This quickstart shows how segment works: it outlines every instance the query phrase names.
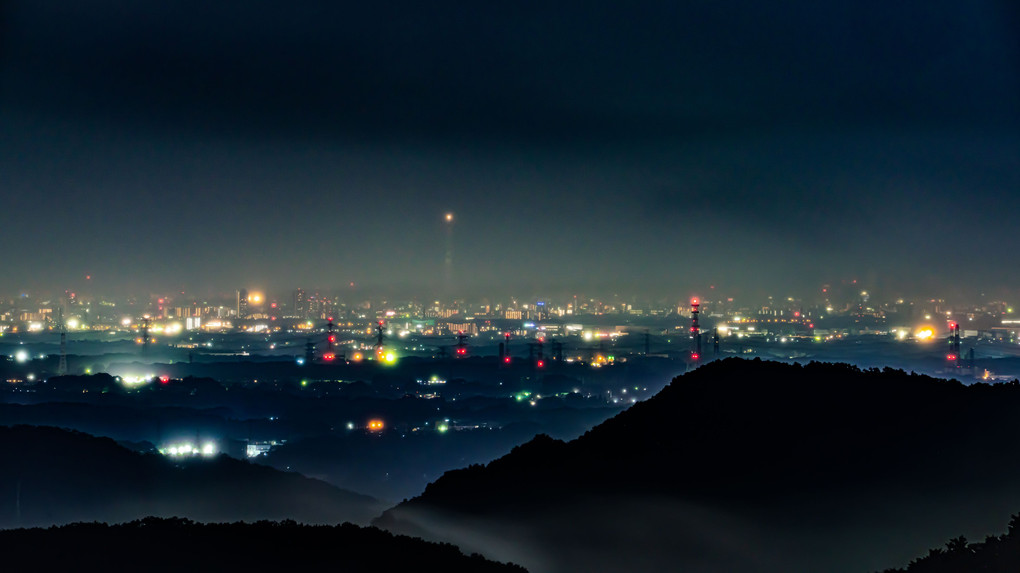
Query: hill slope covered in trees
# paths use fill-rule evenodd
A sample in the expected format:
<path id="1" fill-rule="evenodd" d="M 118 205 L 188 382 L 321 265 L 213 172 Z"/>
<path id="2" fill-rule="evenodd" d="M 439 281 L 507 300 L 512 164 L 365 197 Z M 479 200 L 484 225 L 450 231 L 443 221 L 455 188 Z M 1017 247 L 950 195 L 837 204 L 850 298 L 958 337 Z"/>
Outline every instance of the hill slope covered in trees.
<path id="1" fill-rule="evenodd" d="M 148 516 L 179 516 L 204 521 L 292 519 L 308 523 L 366 523 L 383 508 L 377 500 L 293 473 L 252 464 L 222 455 L 214 459 L 198 459 L 178 462 L 153 454 L 141 454 L 125 449 L 112 440 L 52 427 L 14 426 L 0 429 L 0 528 L 43 526 L 81 521 L 121 522 Z"/>
<path id="2" fill-rule="evenodd" d="M 892 370 L 859 370 L 848 365 L 812 363 L 806 366 L 730 359 L 711 363 L 675 380 L 655 397 L 636 405 L 569 443 L 539 437 L 489 464 L 446 473 L 419 496 L 388 511 L 376 522 L 388 528 L 449 540 L 499 559 L 513 559 L 536 571 L 593 568 L 608 570 L 666 568 L 693 571 L 870 570 L 917 555 L 933 540 L 959 534 L 959 527 L 979 533 L 999 524 L 1020 501 L 1020 443 L 1014 421 L 1020 413 L 1020 383 L 970 386 Z"/>
<path id="3" fill-rule="evenodd" d="M 122 524 L 79 523 L 47 529 L 24 529 L 0 531 L 0 550 L 3 554 L 5 566 L 17 571 L 129 570 L 210 572 L 231 571 L 282 571 L 305 570 L 340 571 L 442 571 L 450 573 L 477 573 L 524 572 L 519 566 L 491 562 L 477 555 L 467 556 L 451 545 L 442 545 L 349 524 L 334 526 L 311 526 L 288 522 L 226 523 L 201 524 L 182 519 L 150 518 Z"/>

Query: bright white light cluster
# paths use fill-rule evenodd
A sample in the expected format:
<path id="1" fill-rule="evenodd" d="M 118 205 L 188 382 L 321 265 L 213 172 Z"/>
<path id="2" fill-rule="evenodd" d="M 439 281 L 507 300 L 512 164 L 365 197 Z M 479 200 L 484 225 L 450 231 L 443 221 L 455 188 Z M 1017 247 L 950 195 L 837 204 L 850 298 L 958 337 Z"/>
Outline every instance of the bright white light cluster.
<path id="1" fill-rule="evenodd" d="M 204 443 L 201 448 L 185 441 L 184 443 L 172 444 L 164 448 L 159 449 L 160 454 L 171 457 L 177 458 L 198 456 L 207 457 L 211 457 L 217 455 L 217 449 L 215 443 L 211 442 Z"/>
<path id="2" fill-rule="evenodd" d="M 154 374 L 145 374 L 147 375 L 133 376 L 124 376 L 120 377 L 120 380 L 123 385 L 129 387 L 135 387 L 150 383 L 155 376 Z"/>

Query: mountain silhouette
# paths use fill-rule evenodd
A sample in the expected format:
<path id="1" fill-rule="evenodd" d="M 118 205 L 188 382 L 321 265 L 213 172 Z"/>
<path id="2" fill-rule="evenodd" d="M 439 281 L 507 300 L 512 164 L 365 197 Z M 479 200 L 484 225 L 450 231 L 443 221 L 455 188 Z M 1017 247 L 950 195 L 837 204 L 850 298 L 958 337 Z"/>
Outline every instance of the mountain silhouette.
<path id="1" fill-rule="evenodd" d="M 289 571 L 296 570 L 347 571 L 440 571 L 452 573 L 475 573 L 524 572 L 522 567 L 488 561 L 478 555 L 466 556 L 452 545 L 431 543 L 347 523 L 339 526 L 309 526 L 292 522 L 220 523 L 202 524 L 179 518 L 164 519 L 150 517 L 123 524 L 79 523 L 46 529 L 37 528 L 0 531 L 0 546 L 3 550 L 5 567 L 14 571 L 130 570 L 211 572 L 230 571 Z"/>
<path id="2" fill-rule="evenodd" d="M 1020 501 L 1020 454 L 1015 424 L 1020 408 L 1020 383 L 965 385 L 889 369 L 862 370 L 845 364 L 789 364 L 732 358 L 711 363 L 676 379 L 656 396 L 621 413 L 569 443 L 541 436 L 488 464 L 447 472 L 417 497 L 390 509 L 374 523 L 389 529 L 452 542 L 501 560 L 511 559 L 536 571 L 577 570 L 789 571 L 794 570 L 862 571 L 909 560 L 937 539 L 958 535 L 960 526 L 977 533 L 996 527 Z"/>
<path id="3" fill-rule="evenodd" d="M 0 467 L 0 528 L 43 526 L 81 521 L 121 522 L 148 516 L 180 516 L 202 521 L 292 519 L 307 523 L 366 523 L 383 508 L 378 500 L 290 472 L 285 472 L 220 455 L 212 459 L 201 458 L 179 462 L 154 454 L 142 454 L 128 450 L 110 439 L 52 427 L 15 426 L 0 428 L 0 450 L 4 459 Z"/>

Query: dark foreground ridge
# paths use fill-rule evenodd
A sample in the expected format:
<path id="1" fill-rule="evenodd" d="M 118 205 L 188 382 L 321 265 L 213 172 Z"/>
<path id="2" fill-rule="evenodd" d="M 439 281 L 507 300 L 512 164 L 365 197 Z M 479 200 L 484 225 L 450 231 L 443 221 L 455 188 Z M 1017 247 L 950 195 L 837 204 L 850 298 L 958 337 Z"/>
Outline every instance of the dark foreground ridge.
<path id="1" fill-rule="evenodd" d="M 1020 569 L 1020 515 L 1015 514 L 1011 516 L 1006 535 L 989 535 L 983 542 L 969 543 L 965 536 L 956 537 L 947 542 L 944 547 L 930 549 L 927 555 L 913 560 L 905 569 L 888 569 L 883 573 L 968 573 L 972 572 L 995 573 L 1014 573 Z"/>
<path id="2" fill-rule="evenodd" d="M 180 516 L 203 521 L 221 521 L 275 519 L 293 519 L 306 523 L 333 524 L 346 521 L 365 524 L 382 510 L 380 502 L 371 497 L 340 489 L 323 482 L 292 473 L 252 464 L 222 455 L 214 459 L 200 459 L 177 463 L 156 454 L 142 454 L 128 450 L 110 439 L 52 427 L 13 426 L 0 428 L 0 500 L 0 528 L 44 526 L 82 521 L 122 522 L 149 516 Z"/>
<path id="3" fill-rule="evenodd" d="M 407 531 L 487 550 L 486 555 L 503 559 L 514 557 L 513 539 L 532 556 L 515 559 L 536 571 L 598 566 L 601 571 L 670 566 L 692 571 L 731 570 L 873 570 L 918 554 L 935 540 L 956 534 L 961 523 L 978 532 L 999 524 L 1020 501 L 1020 444 L 1015 438 L 1014 422 L 1020 412 L 1020 383 L 969 385 L 888 369 L 863 371 L 849 365 L 813 363 L 805 365 L 731 359 L 711 363 L 675 380 L 658 395 L 608 420 L 576 440 L 567 443 L 541 436 L 489 464 L 446 473 L 421 495 L 386 512 L 376 523 L 396 531 Z M 601 557 L 597 539 L 614 539 Z M 482 531 L 503 542 L 488 546 Z"/>
<path id="4" fill-rule="evenodd" d="M 23 529 L 0 531 L 0 551 L 4 556 L 5 567 L 15 571 L 132 570 L 157 571 L 360 571 L 433 571 L 474 573 L 523 572 L 521 567 L 489 561 L 478 555 L 466 556 L 452 545 L 431 543 L 404 536 L 398 536 L 373 528 L 363 528 L 348 523 L 335 526 L 308 526 L 293 522 L 219 523 L 204 524 L 178 518 L 164 519 L 150 517 L 124 524 L 79 523 L 46 529 Z"/>

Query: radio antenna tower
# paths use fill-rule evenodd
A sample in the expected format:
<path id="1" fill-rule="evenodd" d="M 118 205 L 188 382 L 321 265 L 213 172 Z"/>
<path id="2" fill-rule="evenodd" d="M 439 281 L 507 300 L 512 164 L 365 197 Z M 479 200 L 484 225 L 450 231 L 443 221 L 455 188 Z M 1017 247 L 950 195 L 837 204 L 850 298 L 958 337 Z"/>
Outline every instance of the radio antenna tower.
<path id="1" fill-rule="evenodd" d="M 700 310 L 699 309 L 700 305 L 699 301 L 696 297 L 691 299 L 691 317 L 692 321 L 691 330 L 691 334 L 694 339 L 694 348 L 691 354 L 692 361 L 696 362 L 700 360 L 701 356 L 701 337 L 699 319 Z"/>
<path id="2" fill-rule="evenodd" d="M 954 321 L 949 323 L 949 336 L 950 350 L 946 357 L 951 367 L 960 368 L 961 364 L 961 349 L 960 328 L 958 323 Z"/>

